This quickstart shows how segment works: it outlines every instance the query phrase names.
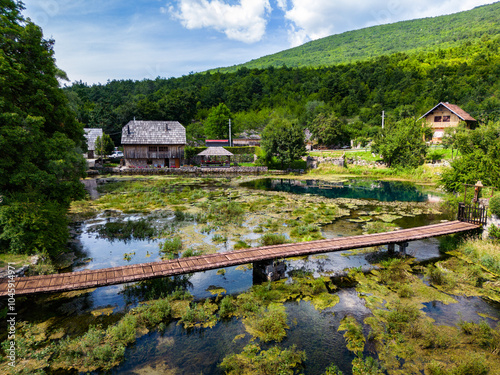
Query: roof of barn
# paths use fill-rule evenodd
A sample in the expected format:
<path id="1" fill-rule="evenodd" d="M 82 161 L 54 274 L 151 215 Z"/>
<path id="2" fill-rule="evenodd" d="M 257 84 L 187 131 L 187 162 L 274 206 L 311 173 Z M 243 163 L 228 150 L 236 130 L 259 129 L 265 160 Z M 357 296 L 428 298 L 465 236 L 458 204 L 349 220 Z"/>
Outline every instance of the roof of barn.
<path id="1" fill-rule="evenodd" d="M 167 144 L 174 145 L 182 145 L 186 144 L 186 132 L 184 126 L 177 121 L 140 121 L 132 120 L 123 127 L 121 140 L 122 144 L 152 144 L 163 145 Z"/>

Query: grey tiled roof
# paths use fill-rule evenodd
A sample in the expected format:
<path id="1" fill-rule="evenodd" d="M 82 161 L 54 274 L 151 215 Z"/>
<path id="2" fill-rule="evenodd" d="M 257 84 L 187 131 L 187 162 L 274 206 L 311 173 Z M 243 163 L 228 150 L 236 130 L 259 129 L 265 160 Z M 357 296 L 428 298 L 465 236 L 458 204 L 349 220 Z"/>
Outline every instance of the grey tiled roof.
<path id="1" fill-rule="evenodd" d="M 103 130 L 100 128 L 84 128 L 85 136 L 85 137 L 87 141 L 87 147 L 89 151 L 94 150 L 95 150 L 95 141 L 99 135 L 102 139 L 103 134 Z"/>
<path id="2" fill-rule="evenodd" d="M 165 144 L 179 145 L 186 144 L 186 132 L 184 127 L 177 121 L 137 121 L 133 120 L 123 127 L 121 140 L 122 144 L 156 144 L 167 145 Z"/>
<path id="3" fill-rule="evenodd" d="M 210 147 L 206 149 L 198 154 L 198 156 L 233 156 L 233 154 L 222 147 Z"/>

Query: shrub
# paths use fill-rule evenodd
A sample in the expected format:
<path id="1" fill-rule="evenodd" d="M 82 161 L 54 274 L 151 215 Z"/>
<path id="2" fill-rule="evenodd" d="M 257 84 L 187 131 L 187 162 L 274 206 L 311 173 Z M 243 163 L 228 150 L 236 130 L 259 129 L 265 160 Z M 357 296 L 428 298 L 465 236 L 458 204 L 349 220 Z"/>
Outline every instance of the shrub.
<path id="1" fill-rule="evenodd" d="M 234 246 L 234 250 L 238 250 L 248 248 L 251 246 L 246 243 L 246 242 L 242 240 L 238 240 L 235 244 Z"/>
<path id="2" fill-rule="evenodd" d="M 166 239 L 164 243 L 160 245 L 160 251 L 164 253 L 173 253 L 178 252 L 183 249 L 182 248 L 182 241 L 180 237 L 181 236 L 174 236 L 174 237 Z"/>
<path id="3" fill-rule="evenodd" d="M 285 235 L 279 234 L 269 233 L 265 233 L 260 239 L 261 245 L 264 246 L 277 245 L 287 243 L 288 241 Z"/>
<path id="4" fill-rule="evenodd" d="M 489 204 L 489 208 L 491 213 L 499 217 L 500 217 L 500 194 L 498 193 L 497 193 L 490 199 Z"/>

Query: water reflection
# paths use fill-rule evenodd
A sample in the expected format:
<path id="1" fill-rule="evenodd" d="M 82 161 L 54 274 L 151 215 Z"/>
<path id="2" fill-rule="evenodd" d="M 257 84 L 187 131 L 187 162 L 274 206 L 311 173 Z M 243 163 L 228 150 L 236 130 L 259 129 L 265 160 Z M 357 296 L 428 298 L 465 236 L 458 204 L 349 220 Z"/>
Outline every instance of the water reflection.
<path id="1" fill-rule="evenodd" d="M 429 196 L 413 183 L 397 181 L 383 181 L 359 179 L 349 179 L 344 181 L 332 182 L 328 182 L 316 180 L 304 180 L 276 179 L 266 178 L 243 183 L 240 186 L 253 189 L 279 191 L 297 194 L 312 194 L 330 198 L 371 199 L 388 202 L 398 201 L 407 202 L 424 202 L 428 200 Z"/>

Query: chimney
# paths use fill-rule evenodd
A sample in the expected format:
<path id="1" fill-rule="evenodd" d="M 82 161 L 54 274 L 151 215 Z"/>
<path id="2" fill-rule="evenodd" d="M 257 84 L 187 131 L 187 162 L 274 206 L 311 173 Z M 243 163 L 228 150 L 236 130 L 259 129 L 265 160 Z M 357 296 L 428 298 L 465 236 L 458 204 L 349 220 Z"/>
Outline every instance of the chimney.
<path id="1" fill-rule="evenodd" d="M 168 123 L 165 123 L 165 130 L 168 131 L 169 130 Z"/>

